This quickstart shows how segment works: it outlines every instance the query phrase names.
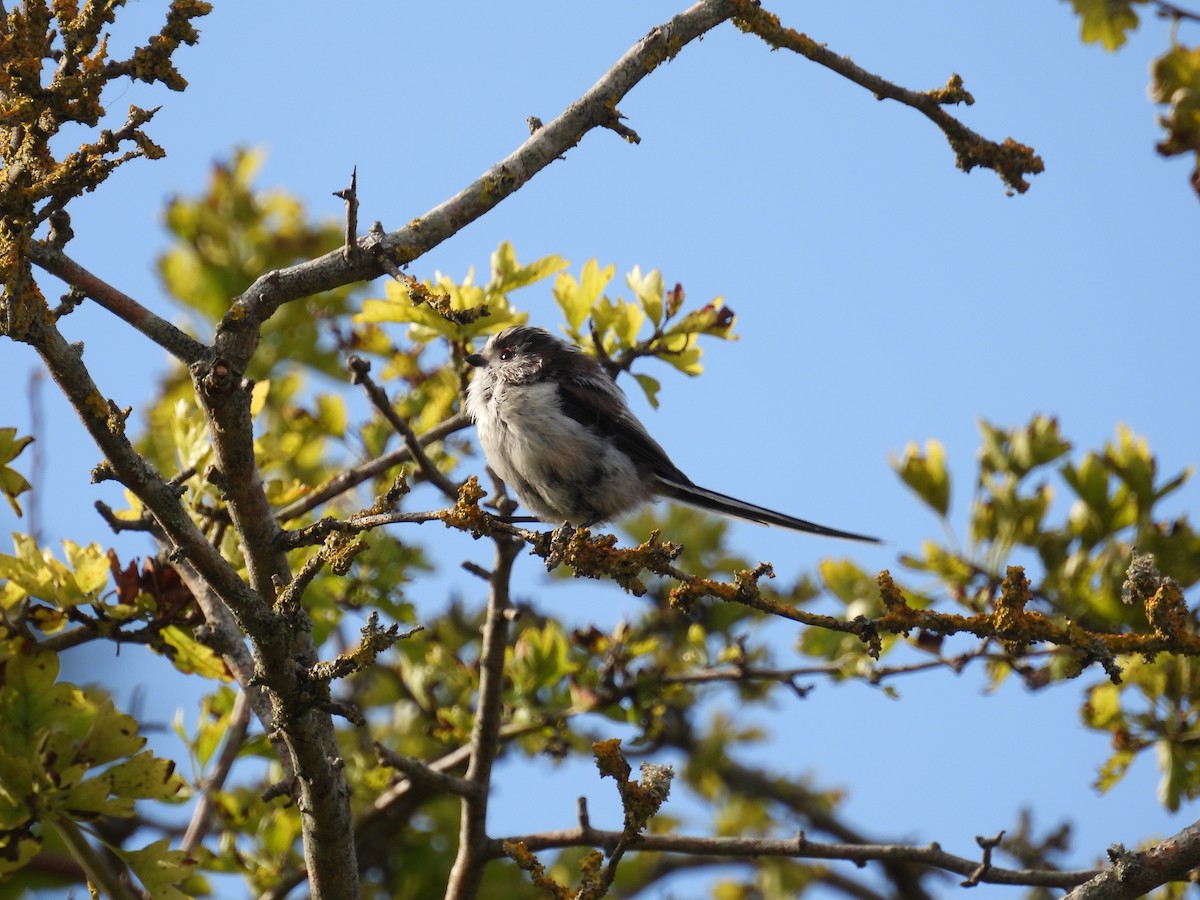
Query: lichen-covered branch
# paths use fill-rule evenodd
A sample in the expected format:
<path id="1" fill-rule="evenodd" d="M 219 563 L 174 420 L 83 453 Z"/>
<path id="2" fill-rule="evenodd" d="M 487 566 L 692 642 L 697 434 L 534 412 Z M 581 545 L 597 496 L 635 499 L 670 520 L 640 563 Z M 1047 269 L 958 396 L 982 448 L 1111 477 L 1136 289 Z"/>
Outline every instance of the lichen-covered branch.
<path id="1" fill-rule="evenodd" d="M 753 0 L 730 0 L 739 8 L 733 20 L 743 30 L 757 35 L 774 48 L 788 49 L 826 67 L 870 91 L 879 99 L 892 99 L 921 112 L 942 130 L 956 155 L 957 165 L 966 173 L 978 165 L 994 170 L 1011 190 L 1021 194 L 1030 188 L 1026 176 L 1044 171 L 1043 161 L 1031 148 L 1010 138 L 998 143 L 982 136 L 968 128 L 944 109 L 947 104 L 972 104 L 974 100 L 957 74 L 951 76 L 944 87 L 922 92 L 901 87 L 833 52 L 807 35 L 782 25 L 778 17 L 763 9 Z"/>

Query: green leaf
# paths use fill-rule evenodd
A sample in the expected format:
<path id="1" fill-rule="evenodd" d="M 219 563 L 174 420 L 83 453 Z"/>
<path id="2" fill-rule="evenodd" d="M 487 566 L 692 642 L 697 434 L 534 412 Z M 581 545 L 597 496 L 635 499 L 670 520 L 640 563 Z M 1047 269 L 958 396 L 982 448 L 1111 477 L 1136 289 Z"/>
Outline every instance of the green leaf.
<path id="1" fill-rule="evenodd" d="M 511 243 L 506 241 L 500 244 L 491 258 L 492 280 L 488 287 L 489 292 L 502 293 L 522 287 L 542 279 L 568 265 L 566 260 L 556 255 L 549 255 L 523 267 L 518 263 Z"/>
<path id="2" fill-rule="evenodd" d="M 348 421 L 344 398 L 339 395 L 329 394 L 321 394 L 316 397 L 316 418 L 327 434 L 340 438 L 345 437 Z"/>
<path id="3" fill-rule="evenodd" d="M 1096 789 L 1102 793 L 1105 793 L 1122 780 L 1135 759 L 1135 754 L 1127 750 L 1121 750 L 1116 752 L 1104 762 L 1099 771 L 1095 784 Z"/>
<path id="4" fill-rule="evenodd" d="M 1151 99 L 1157 103 L 1171 103 L 1179 90 L 1187 91 L 1200 89 L 1200 47 L 1190 48 L 1175 44 L 1170 51 L 1157 59 L 1152 68 L 1153 80 L 1151 90 Z"/>
<path id="5" fill-rule="evenodd" d="M 688 335 L 705 334 L 726 339 L 736 339 L 732 334 L 732 329 L 737 320 L 733 311 L 724 305 L 723 297 L 718 296 L 699 309 L 688 313 L 664 332 L 668 335 Z"/>
<path id="6" fill-rule="evenodd" d="M 1156 754 L 1162 775 L 1158 787 L 1158 799 L 1170 812 L 1178 812 L 1182 800 L 1191 796 L 1191 768 L 1188 764 L 1186 751 L 1175 743 L 1166 739 L 1156 742 Z"/>
<path id="7" fill-rule="evenodd" d="M 25 833 L 9 836 L 5 849 L 5 853 L 0 856 L 0 881 L 29 863 L 42 851 L 42 841 L 40 837 Z M 0 818 L 0 824 L 4 819 Z"/>
<path id="8" fill-rule="evenodd" d="M 57 608 L 65 608 L 96 601 L 108 580 L 109 564 L 106 556 L 97 543 L 83 548 L 64 540 L 64 547 L 68 560 L 74 561 L 79 567 L 77 571 L 56 560 L 51 552 L 39 547 L 30 536 L 14 534 L 14 556 L 0 555 L 0 578 L 6 578 L 29 596 L 46 602 Z"/>
<path id="9" fill-rule="evenodd" d="M 145 888 L 148 894 L 156 900 L 187 900 L 187 895 L 177 888 L 193 873 L 196 862 L 182 851 L 169 849 L 169 840 L 165 838 L 150 844 L 141 850 L 120 850 L 119 854 Z"/>
<path id="10" fill-rule="evenodd" d="M 231 675 L 222 658 L 206 645 L 199 643 L 187 630 L 171 624 L 161 630 L 160 635 L 173 652 L 169 655 L 174 666 L 180 671 L 186 674 L 197 674 L 206 678 L 227 682 L 231 681 Z"/>
<path id="11" fill-rule="evenodd" d="M 904 482 L 929 506 L 943 518 L 947 516 L 950 499 L 950 478 L 945 466 L 945 453 L 943 445 L 938 440 L 930 439 L 926 443 L 923 455 L 915 443 L 908 444 L 901 460 L 892 459 L 892 465 Z"/>
<path id="12" fill-rule="evenodd" d="M 646 317 L 644 310 L 638 305 L 622 301 L 618 303 L 612 326 L 614 332 L 622 347 L 631 347 L 637 343 L 639 331 Z"/>
<path id="13" fill-rule="evenodd" d="M 1085 725 L 1098 730 L 1112 730 L 1125 727 L 1125 719 L 1121 706 L 1121 686 L 1109 683 L 1102 683 L 1091 688 L 1088 692 L 1087 700 L 1082 712 L 1082 717 Z"/>
<path id="14" fill-rule="evenodd" d="M 615 266 L 611 265 L 601 268 L 594 258 L 584 262 L 578 282 L 570 273 L 561 273 L 555 280 L 553 294 L 565 317 L 571 333 L 577 335 L 591 312 L 594 305 L 615 273 Z"/>
<path id="15" fill-rule="evenodd" d="M 352 317 L 355 324 L 386 323 L 410 323 L 410 338 L 420 343 L 427 343 L 439 337 L 454 341 L 463 341 L 500 330 L 510 325 L 525 324 L 529 315 L 514 311 L 505 293 L 487 290 L 473 283 L 473 272 L 469 272 L 460 284 L 440 274 L 434 282 L 422 282 L 426 292 L 419 294 L 393 279 L 385 284 L 385 298 L 364 299 L 360 312 Z"/>
<path id="16" fill-rule="evenodd" d="M 1086 43 L 1100 43 L 1109 51 L 1117 50 L 1125 41 L 1127 32 L 1136 28 L 1139 20 L 1133 8 L 1134 2 L 1145 2 L 1145 0 L 1072 0 L 1072 4 L 1081 19 L 1081 38 Z"/>
<path id="17" fill-rule="evenodd" d="M 657 269 L 650 271 L 644 278 L 639 267 L 635 266 L 632 271 L 627 274 L 626 281 L 640 302 L 644 311 L 648 315 L 655 327 L 662 324 L 664 313 L 664 287 L 661 271 Z"/>
<path id="18" fill-rule="evenodd" d="M 932 541 L 924 541 L 922 545 L 922 557 L 916 558 L 909 556 L 904 557 L 905 564 L 921 570 L 936 574 L 943 580 L 954 585 L 967 585 L 975 575 L 975 570 L 969 561 Z"/>
<path id="19" fill-rule="evenodd" d="M 675 338 L 663 342 L 667 349 L 658 353 L 659 357 L 672 366 L 687 375 L 696 376 L 703 372 L 703 366 L 699 363 L 703 353 L 693 334 L 681 339 Z"/>
<path id="20" fill-rule="evenodd" d="M 75 586 L 84 595 L 92 596 L 98 593 L 108 582 L 111 569 L 111 563 L 106 553 L 95 543 L 82 547 L 69 540 L 63 540 L 63 547 L 67 563 L 74 571 Z"/>
<path id="21" fill-rule="evenodd" d="M 1027 427 L 1014 430 L 1011 436 L 1011 453 L 1015 474 L 1024 475 L 1038 467 L 1049 463 L 1061 457 L 1071 449 L 1071 444 L 1061 437 L 1057 419 L 1038 415 Z"/>
<path id="22" fill-rule="evenodd" d="M 1166 131 L 1166 138 L 1157 145 L 1158 152 L 1165 156 L 1194 153 L 1200 144 L 1200 47 L 1187 48 L 1177 44 L 1154 63 L 1151 95 L 1155 102 L 1170 104 L 1167 113 L 1159 118 Z"/>
<path id="23" fill-rule="evenodd" d="M 106 770 L 112 793 L 125 798 L 165 800 L 174 800 L 185 785 L 183 780 L 175 771 L 175 765 L 172 761 L 155 757 L 151 751 L 144 751 Z"/>
<path id="24" fill-rule="evenodd" d="M 873 607 L 878 606 L 878 590 L 875 580 L 849 559 L 825 559 L 820 562 L 818 569 L 822 581 L 827 591 L 847 605 L 865 603 Z"/>
<path id="25" fill-rule="evenodd" d="M 24 476 L 7 465 L 20 454 L 27 445 L 34 440 L 30 436 L 16 438 L 16 428 L 0 428 L 0 493 L 3 493 L 18 517 L 22 515 L 22 510 L 16 498 L 20 494 L 30 490 L 31 486 Z"/>
<path id="26" fill-rule="evenodd" d="M 101 765 L 139 753 L 147 741 L 138 734 L 138 723 L 133 717 L 117 710 L 110 698 L 104 698 L 99 703 L 94 723 L 81 743 L 80 754 L 93 766 Z"/>
<path id="27" fill-rule="evenodd" d="M 58 656 L 48 652 L 17 651 L 7 659 L 0 691 L 0 775 L 0 827 L 17 828 L 40 821 L 65 823 L 90 821 L 102 816 L 132 816 L 136 799 L 149 798 L 165 800 L 174 798 L 185 784 L 173 771 L 174 764 L 142 749 L 146 741 L 137 734 L 136 720 L 116 710 L 110 698 L 66 682 L 58 682 Z M 98 768 L 116 762 L 101 772 Z"/>
<path id="28" fill-rule="evenodd" d="M 661 385 L 659 381 L 650 376 L 642 374 L 634 374 L 632 375 L 644 392 L 651 407 L 655 409 L 659 408 L 658 394 L 661 389 Z"/>

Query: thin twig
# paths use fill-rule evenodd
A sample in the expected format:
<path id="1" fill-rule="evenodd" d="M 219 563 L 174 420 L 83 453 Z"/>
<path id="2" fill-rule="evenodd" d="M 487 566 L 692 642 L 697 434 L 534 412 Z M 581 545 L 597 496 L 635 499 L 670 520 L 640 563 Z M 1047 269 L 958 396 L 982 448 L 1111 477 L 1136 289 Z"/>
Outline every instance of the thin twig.
<path id="1" fill-rule="evenodd" d="M 359 205 L 357 194 L 357 167 L 353 166 L 351 181 L 348 188 L 334 192 L 334 196 L 344 200 L 346 205 L 346 216 L 345 239 L 343 250 L 344 256 L 347 262 L 354 262 L 362 251 L 357 242 L 357 221 Z"/>
<path id="2" fill-rule="evenodd" d="M 425 478 L 437 487 L 450 499 L 455 499 L 458 494 L 458 487 L 449 480 L 428 457 L 409 424 L 398 414 L 384 391 L 370 376 L 370 361 L 352 354 L 347 361 L 347 366 L 352 376 L 352 383 L 362 385 L 366 391 L 371 402 L 403 439 L 406 447 Z"/>
<path id="3" fill-rule="evenodd" d="M 1183 8 L 1173 3 L 1162 0 L 1152 0 L 1158 11 L 1158 16 L 1180 20 L 1200 21 L 1200 14 Z"/>
<path id="4" fill-rule="evenodd" d="M 480 789 L 478 783 L 441 772 L 410 758 L 397 753 L 376 741 L 374 746 L 379 762 L 403 773 L 414 782 L 439 792 L 448 793 L 464 797 L 476 795 Z"/>
<path id="5" fill-rule="evenodd" d="M 216 805 L 216 794 L 222 790 L 237 756 L 246 740 L 250 718 L 250 705 L 247 693 L 243 690 L 238 692 L 235 699 L 221 751 L 216 760 L 211 773 L 203 782 L 203 789 L 181 843 L 180 850 L 189 855 L 203 840 L 211 825 Z"/>
<path id="6" fill-rule="evenodd" d="M 869 90 L 879 99 L 892 99 L 922 113 L 942 130 L 956 155 L 958 166 L 966 172 L 978 165 L 994 170 L 1011 190 L 1022 193 L 1030 186 L 1024 176 L 1043 172 L 1043 162 L 1031 149 L 1010 139 L 997 143 L 969 129 L 944 109 L 947 104 L 975 102 L 957 75 L 952 75 L 944 87 L 928 91 L 916 91 L 902 87 L 855 64 L 849 57 L 840 55 L 802 33 L 782 26 L 778 18 L 760 7 L 756 0 L 730 0 L 738 6 L 736 24 L 760 37 L 772 47 L 790 49 Z"/>
<path id="7" fill-rule="evenodd" d="M 323 542 L 326 536 L 332 533 L 354 534 L 391 524 L 408 523 L 420 523 L 445 519 L 446 509 L 420 512 L 393 512 L 373 514 L 358 513 L 344 520 L 325 518 L 303 528 L 282 532 L 279 539 L 280 545 L 287 549 L 294 549 L 306 546 L 314 546 Z"/>
<path id="8" fill-rule="evenodd" d="M 321 505 L 400 464 L 414 459 L 408 445 L 345 470 L 299 499 L 277 510 L 277 521 L 284 523 L 301 516 Z M 418 444 L 423 447 L 467 427 L 470 423 L 466 416 L 457 413 L 417 437 Z"/>

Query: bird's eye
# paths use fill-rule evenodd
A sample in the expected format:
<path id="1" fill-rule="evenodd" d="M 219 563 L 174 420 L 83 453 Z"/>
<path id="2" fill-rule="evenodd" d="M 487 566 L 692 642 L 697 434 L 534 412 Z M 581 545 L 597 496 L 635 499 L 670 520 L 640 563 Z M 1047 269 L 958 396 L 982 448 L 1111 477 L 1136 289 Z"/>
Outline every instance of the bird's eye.
<path id="1" fill-rule="evenodd" d="M 502 361 L 509 361 L 515 357 L 515 351 L 510 347 L 504 347 L 499 351 L 498 358 Z"/>

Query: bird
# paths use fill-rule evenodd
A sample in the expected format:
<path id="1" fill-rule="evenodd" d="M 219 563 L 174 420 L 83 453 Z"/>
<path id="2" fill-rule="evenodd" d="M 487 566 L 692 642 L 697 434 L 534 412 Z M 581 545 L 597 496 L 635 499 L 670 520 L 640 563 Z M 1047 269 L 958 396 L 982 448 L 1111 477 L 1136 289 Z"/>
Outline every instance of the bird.
<path id="1" fill-rule="evenodd" d="M 596 359 L 542 328 L 517 324 L 492 335 L 480 351 L 464 358 L 476 371 L 466 390 L 466 406 L 489 467 L 539 520 L 574 527 L 588 527 L 620 517 L 659 497 L 729 517 L 823 536 L 877 543 L 878 538 L 827 527 L 747 502 L 697 485 L 676 466 L 630 409 L 622 390 Z"/>

